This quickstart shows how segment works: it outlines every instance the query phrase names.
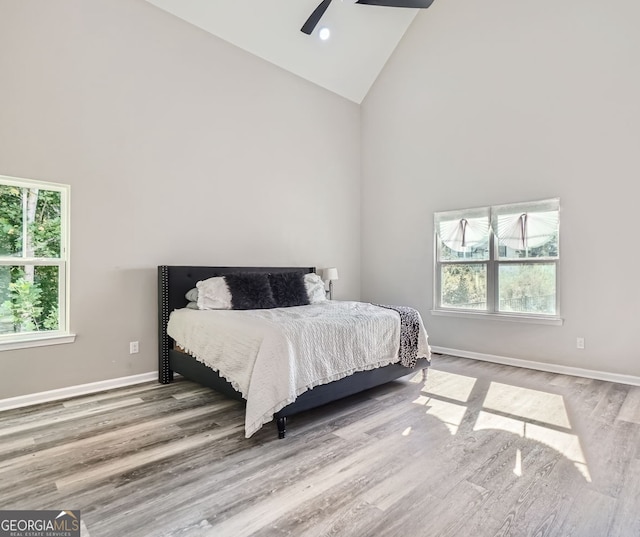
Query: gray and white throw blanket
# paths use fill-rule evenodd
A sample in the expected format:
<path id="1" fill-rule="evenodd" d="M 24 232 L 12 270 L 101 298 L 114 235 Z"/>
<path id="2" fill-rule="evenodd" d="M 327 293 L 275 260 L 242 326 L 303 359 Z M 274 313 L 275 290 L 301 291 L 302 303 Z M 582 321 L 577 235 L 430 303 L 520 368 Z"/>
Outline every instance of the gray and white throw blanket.
<path id="1" fill-rule="evenodd" d="M 417 361 L 419 335 L 422 322 L 418 311 L 409 307 L 378 304 L 374 305 L 396 311 L 400 317 L 400 337 L 399 356 L 400 362 L 403 366 L 413 368 Z"/>

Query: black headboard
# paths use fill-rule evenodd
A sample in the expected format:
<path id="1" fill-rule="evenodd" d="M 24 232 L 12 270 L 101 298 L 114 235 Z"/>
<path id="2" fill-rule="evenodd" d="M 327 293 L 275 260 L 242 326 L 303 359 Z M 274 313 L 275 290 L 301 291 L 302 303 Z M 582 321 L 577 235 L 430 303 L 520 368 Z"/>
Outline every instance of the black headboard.
<path id="1" fill-rule="evenodd" d="M 176 309 L 186 307 L 187 303 L 185 294 L 196 286 L 197 282 L 213 277 L 245 272 L 275 273 L 290 272 L 315 273 L 315 267 L 217 267 L 195 266 L 171 266 L 163 265 L 158 267 L 158 324 L 159 346 L 159 382 L 164 383 L 170 382 L 172 375 L 169 364 L 170 339 L 166 332 L 166 328 L 170 313 Z"/>

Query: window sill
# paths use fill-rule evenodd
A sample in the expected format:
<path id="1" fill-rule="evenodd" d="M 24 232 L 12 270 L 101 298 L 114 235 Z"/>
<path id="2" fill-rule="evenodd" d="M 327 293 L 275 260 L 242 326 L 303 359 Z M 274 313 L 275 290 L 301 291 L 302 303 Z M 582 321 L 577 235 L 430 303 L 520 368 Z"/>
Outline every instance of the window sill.
<path id="1" fill-rule="evenodd" d="M 17 338 L 15 337 L 9 340 L 3 341 L 0 338 L 0 351 L 14 350 L 28 348 L 73 343 L 75 340 L 76 335 L 67 333 L 55 333 L 57 334 L 37 335 L 31 334 L 27 336 Z"/>
<path id="2" fill-rule="evenodd" d="M 498 321 L 534 324 L 552 325 L 559 326 L 563 325 L 563 320 L 561 317 L 549 316 L 516 315 L 466 311 L 446 310 L 438 310 L 432 309 L 431 314 L 435 316 L 440 316 Z"/>

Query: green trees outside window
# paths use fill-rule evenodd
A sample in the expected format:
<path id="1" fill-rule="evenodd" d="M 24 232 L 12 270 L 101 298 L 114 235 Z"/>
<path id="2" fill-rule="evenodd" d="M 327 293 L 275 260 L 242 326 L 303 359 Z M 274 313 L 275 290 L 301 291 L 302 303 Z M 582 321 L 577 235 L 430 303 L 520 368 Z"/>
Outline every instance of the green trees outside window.
<path id="1" fill-rule="evenodd" d="M 559 199 L 546 200 L 442 212 L 434 215 L 436 249 L 435 268 L 435 309 L 479 312 L 508 315 L 525 315 L 557 317 L 559 313 L 558 302 L 559 222 Z"/>
<path id="2" fill-rule="evenodd" d="M 0 335 L 30 332 L 51 331 L 62 329 L 60 311 L 66 248 L 63 242 L 63 201 L 64 189 L 38 188 L 38 183 L 24 187 L 20 182 L 0 177 Z"/>

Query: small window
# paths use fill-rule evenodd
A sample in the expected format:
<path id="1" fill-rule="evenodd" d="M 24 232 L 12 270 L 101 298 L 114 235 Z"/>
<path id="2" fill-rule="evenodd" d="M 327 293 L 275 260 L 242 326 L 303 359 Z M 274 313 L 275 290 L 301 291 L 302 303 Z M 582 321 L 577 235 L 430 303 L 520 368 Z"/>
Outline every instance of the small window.
<path id="1" fill-rule="evenodd" d="M 0 176 L 0 349 L 3 344 L 37 338 L 68 334 L 68 329 L 68 208 L 69 186 Z"/>
<path id="2" fill-rule="evenodd" d="M 434 221 L 436 246 L 435 295 L 435 310 L 463 311 L 518 316 L 558 317 L 559 199 L 435 213 Z"/>

